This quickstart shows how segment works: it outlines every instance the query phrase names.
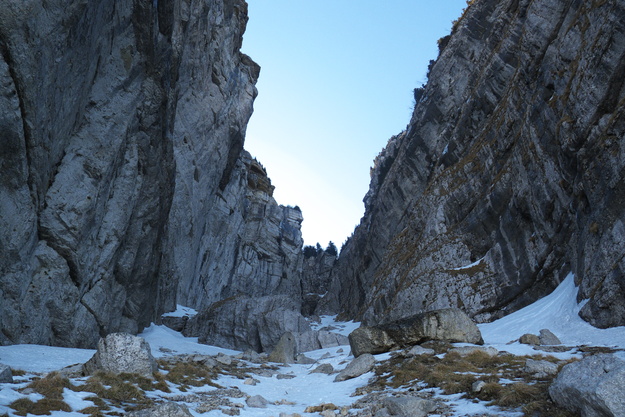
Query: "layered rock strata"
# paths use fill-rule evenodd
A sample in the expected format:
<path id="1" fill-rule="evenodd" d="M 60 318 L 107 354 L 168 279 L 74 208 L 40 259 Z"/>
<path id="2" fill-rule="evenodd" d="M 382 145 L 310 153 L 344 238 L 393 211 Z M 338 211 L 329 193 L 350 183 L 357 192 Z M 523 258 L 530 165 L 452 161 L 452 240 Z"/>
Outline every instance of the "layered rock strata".
<path id="1" fill-rule="evenodd" d="M 136 332 L 168 310 L 173 310 L 180 279 L 202 271 L 206 232 L 214 217 L 228 213 L 214 214 L 217 198 L 228 187 L 242 149 L 245 127 L 252 110 L 259 67 L 239 51 L 247 18 L 247 4 L 242 0 L 208 0 L 197 2 L 177 0 L 119 2 L 115 0 L 26 2 L 6 0 L 0 10 L 0 256 L 0 343 L 32 343 L 93 347 L 100 337 L 112 332 Z"/>
<path id="2" fill-rule="evenodd" d="M 625 262 L 624 195 L 625 137 L 625 5 L 620 1 L 479 0 L 472 2 L 454 26 L 451 36 L 439 40 L 440 54 L 430 71 L 428 85 L 414 91 L 417 103 L 407 130 L 392 139 L 375 162 L 363 220 L 341 253 L 328 296 L 319 305 L 318 312 L 344 311 L 348 317 L 359 317 L 371 325 L 438 308 L 459 307 L 481 322 L 493 319 L 528 304 L 551 290 L 571 271 L 580 287 L 579 300 L 588 299 L 580 315 L 599 327 L 625 325 Z"/>

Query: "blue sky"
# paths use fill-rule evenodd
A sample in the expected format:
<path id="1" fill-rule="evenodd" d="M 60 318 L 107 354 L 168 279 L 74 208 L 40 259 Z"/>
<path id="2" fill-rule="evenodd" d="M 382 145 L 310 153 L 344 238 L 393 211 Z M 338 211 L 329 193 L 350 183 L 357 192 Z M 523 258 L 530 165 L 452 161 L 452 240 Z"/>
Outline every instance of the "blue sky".
<path id="1" fill-rule="evenodd" d="M 450 33 L 451 22 L 457 18 L 466 4 L 466 0 L 446 0 L 437 2 L 418 0 L 248 0 L 250 17 L 242 49 L 261 66 L 255 110 L 247 129 L 246 149 L 264 165 L 275 188 L 274 197 L 281 204 L 301 207 L 304 218 L 302 229 L 305 244 L 326 246 L 331 240 L 340 248 L 364 214 L 363 198 L 369 187 L 369 171 L 373 161 L 390 137 L 403 131 L 410 119 L 413 103 L 413 89 L 425 83 L 428 63 L 438 55 L 437 39 Z"/>

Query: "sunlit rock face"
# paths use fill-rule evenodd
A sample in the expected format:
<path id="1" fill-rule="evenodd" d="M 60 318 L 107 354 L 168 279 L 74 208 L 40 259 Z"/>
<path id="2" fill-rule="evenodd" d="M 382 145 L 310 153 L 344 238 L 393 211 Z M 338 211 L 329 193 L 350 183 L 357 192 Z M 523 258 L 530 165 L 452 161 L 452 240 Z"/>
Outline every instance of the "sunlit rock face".
<path id="1" fill-rule="evenodd" d="M 341 253 L 330 291 L 317 310 L 321 312 L 340 311 L 373 325 L 432 309 L 458 307 L 480 321 L 493 319 L 519 308 L 548 293 L 571 270 L 580 286 L 579 299 L 590 299 L 580 314 L 597 327 L 625 325 L 625 261 L 624 149 L 625 123 L 625 4 L 619 1 L 475 0 L 455 25 L 451 36 L 440 40 L 441 53 L 431 69 L 427 86 L 414 92 L 417 104 L 407 130 L 391 140 L 375 162 L 363 220 Z"/>
<path id="2" fill-rule="evenodd" d="M 247 4 L 242 0 L 207 0 L 193 3 L 184 0 L 136 1 L 36 1 L 5 0 L 0 8 L 0 231 L 0 343 L 34 343 L 94 347 L 100 336 L 113 332 L 136 332 L 175 306 L 177 292 L 190 299 L 186 285 L 191 275 L 201 270 L 209 223 L 226 212 L 213 213 L 240 165 L 246 123 L 251 114 L 259 67 L 239 51 L 247 19 Z"/>

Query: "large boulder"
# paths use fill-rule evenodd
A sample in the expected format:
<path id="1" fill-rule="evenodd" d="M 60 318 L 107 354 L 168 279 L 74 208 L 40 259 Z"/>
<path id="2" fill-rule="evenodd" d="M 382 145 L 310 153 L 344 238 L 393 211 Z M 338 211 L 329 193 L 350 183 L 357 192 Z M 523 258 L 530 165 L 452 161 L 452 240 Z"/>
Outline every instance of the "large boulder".
<path id="1" fill-rule="evenodd" d="M 585 358 L 581 361 L 564 366 L 549 389 L 549 394 L 555 403 L 575 413 L 579 413 L 583 417 L 620 417 L 625 416 L 625 361 L 611 354 L 601 354 Z"/>
<path id="2" fill-rule="evenodd" d="M 297 352 L 306 352 L 321 349 L 345 345 L 349 344 L 348 337 L 340 334 L 324 330 L 316 331 L 310 330 L 312 331 L 294 333 L 296 344 L 296 348 Z"/>
<path id="3" fill-rule="evenodd" d="M 352 353 L 356 358 L 365 353 L 374 354 L 387 352 L 392 349 L 395 345 L 393 341 L 385 331 L 376 327 L 369 327 L 365 326 L 356 329 L 349 334 L 348 338 Z"/>
<path id="4" fill-rule="evenodd" d="M 480 332 L 476 325 L 462 310 L 454 308 L 434 310 L 402 319 L 380 326 L 390 337 L 394 342 L 401 346 L 413 345 L 422 343 L 431 340 L 438 340 L 464 343 L 483 344 L 483 340 Z"/>
<path id="5" fill-rule="evenodd" d="M 406 347 L 416 345 L 431 340 L 466 343 L 483 344 L 481 333 L 476 325 L 462 310 L 452 308 L 426 312 L 377 326 L 359 328 L 350 333 L 349 340 L 353 355 L 357 357 L 364 353 L 376 354 L 386 352 L 396 347 Z"/>
<path id="6" fill-rule="evenodd" d="M 85 374 L 90 375 L 100 370 L 117 374 L 122 373 L 135 373 L 152 379 L 153 373 L 157 371 L 157 365 L 155 360 L 151 353 L 150 346 L 143 338 L 123 333 L 112 333 L 98 341 L 97 351 L 94 355 L 84 366 Z"/>
<path id="7" fill-rule="evenodd" d="M 301 315 L 299 301 L 293 297 L 282 295 L 260 297 L 235 297 L 215 303 L 195 316 L 189 319 L 182 334 L 187 336 L 198 337 L 199 342 L 242 351 L 250 349 L 260 352 L 272 351 L 284 333 L 289 332 L 293 333 L 311 331 L 310 327 L 306 319 Z"/>

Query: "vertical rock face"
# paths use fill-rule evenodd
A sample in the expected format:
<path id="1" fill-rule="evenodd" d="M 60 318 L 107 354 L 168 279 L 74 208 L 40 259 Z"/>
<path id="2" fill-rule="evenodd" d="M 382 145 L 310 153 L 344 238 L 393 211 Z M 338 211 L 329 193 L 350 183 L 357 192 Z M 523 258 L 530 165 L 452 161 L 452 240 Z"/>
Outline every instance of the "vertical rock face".
<path id="1" fill-rule="evenodd" d="M 242 149 L 245 127 L 252 110 L 259 67 L 239 51 L 248 14 L 244 0 L 208 0 L 195 2 L 173 0 L 119 2 L 114 0 L 37 2 L 5 0 L 0 8 L 0 232 L 0 343 L 36 343 L 94 347 L 99 337 L 112 332 L 135 332 L 174 305 L 179 280 L 199 267 L 188 258 L 199 252 L 218 195 L 228 187 Z"/>
<path id="2" fill-rule="evenodd" d="M 590 298 L 580 314 L 596 326 L 625 325 L 625 285 L 623 255 L 625 251 L 624 205 L 625 131 L 625 5 L 620 1 L 476 0 L 455 25 L 452 35 L 440 40 L 441 53 L 432 68 L 426 88 L 415 90 L 417 102 L 408 130 L 393 138 L 375 162 L 363 221 L 342 251 L 334 276 L 331 290 L 319 308 L 343 312 L 374 324 L 438 308 L 459 307 L 478 320 L 488 320 L 523 306 L 554 288 L 566 272 L 573 271 L 580 286 L 579 299 Z"/>
<path id="3" fill-rule="evenodd" d="M 174 245 L 174 251 L 180 255 L 178 263 L 191 270 L 180 274 L 178 293 L 178 302 L 199 309 L 204 309 L 216 302 L 237 296 L 256 297 L 275 295 L 289 295 L 298 303 L 301 297 L 302 245 L 300 226 L 303 219 L 301 211 L 297 208 L 279 206 L 272 197 L 273 188 L 264 168 L 244 150 L 232 170 L 231 180 L 223 190 L 211 196 L 211 209 L 206 212 L 202 229 L 193 228 L 190 236 L 198 235 L 198 246 L 191 251 L 184 245 Z"/>

